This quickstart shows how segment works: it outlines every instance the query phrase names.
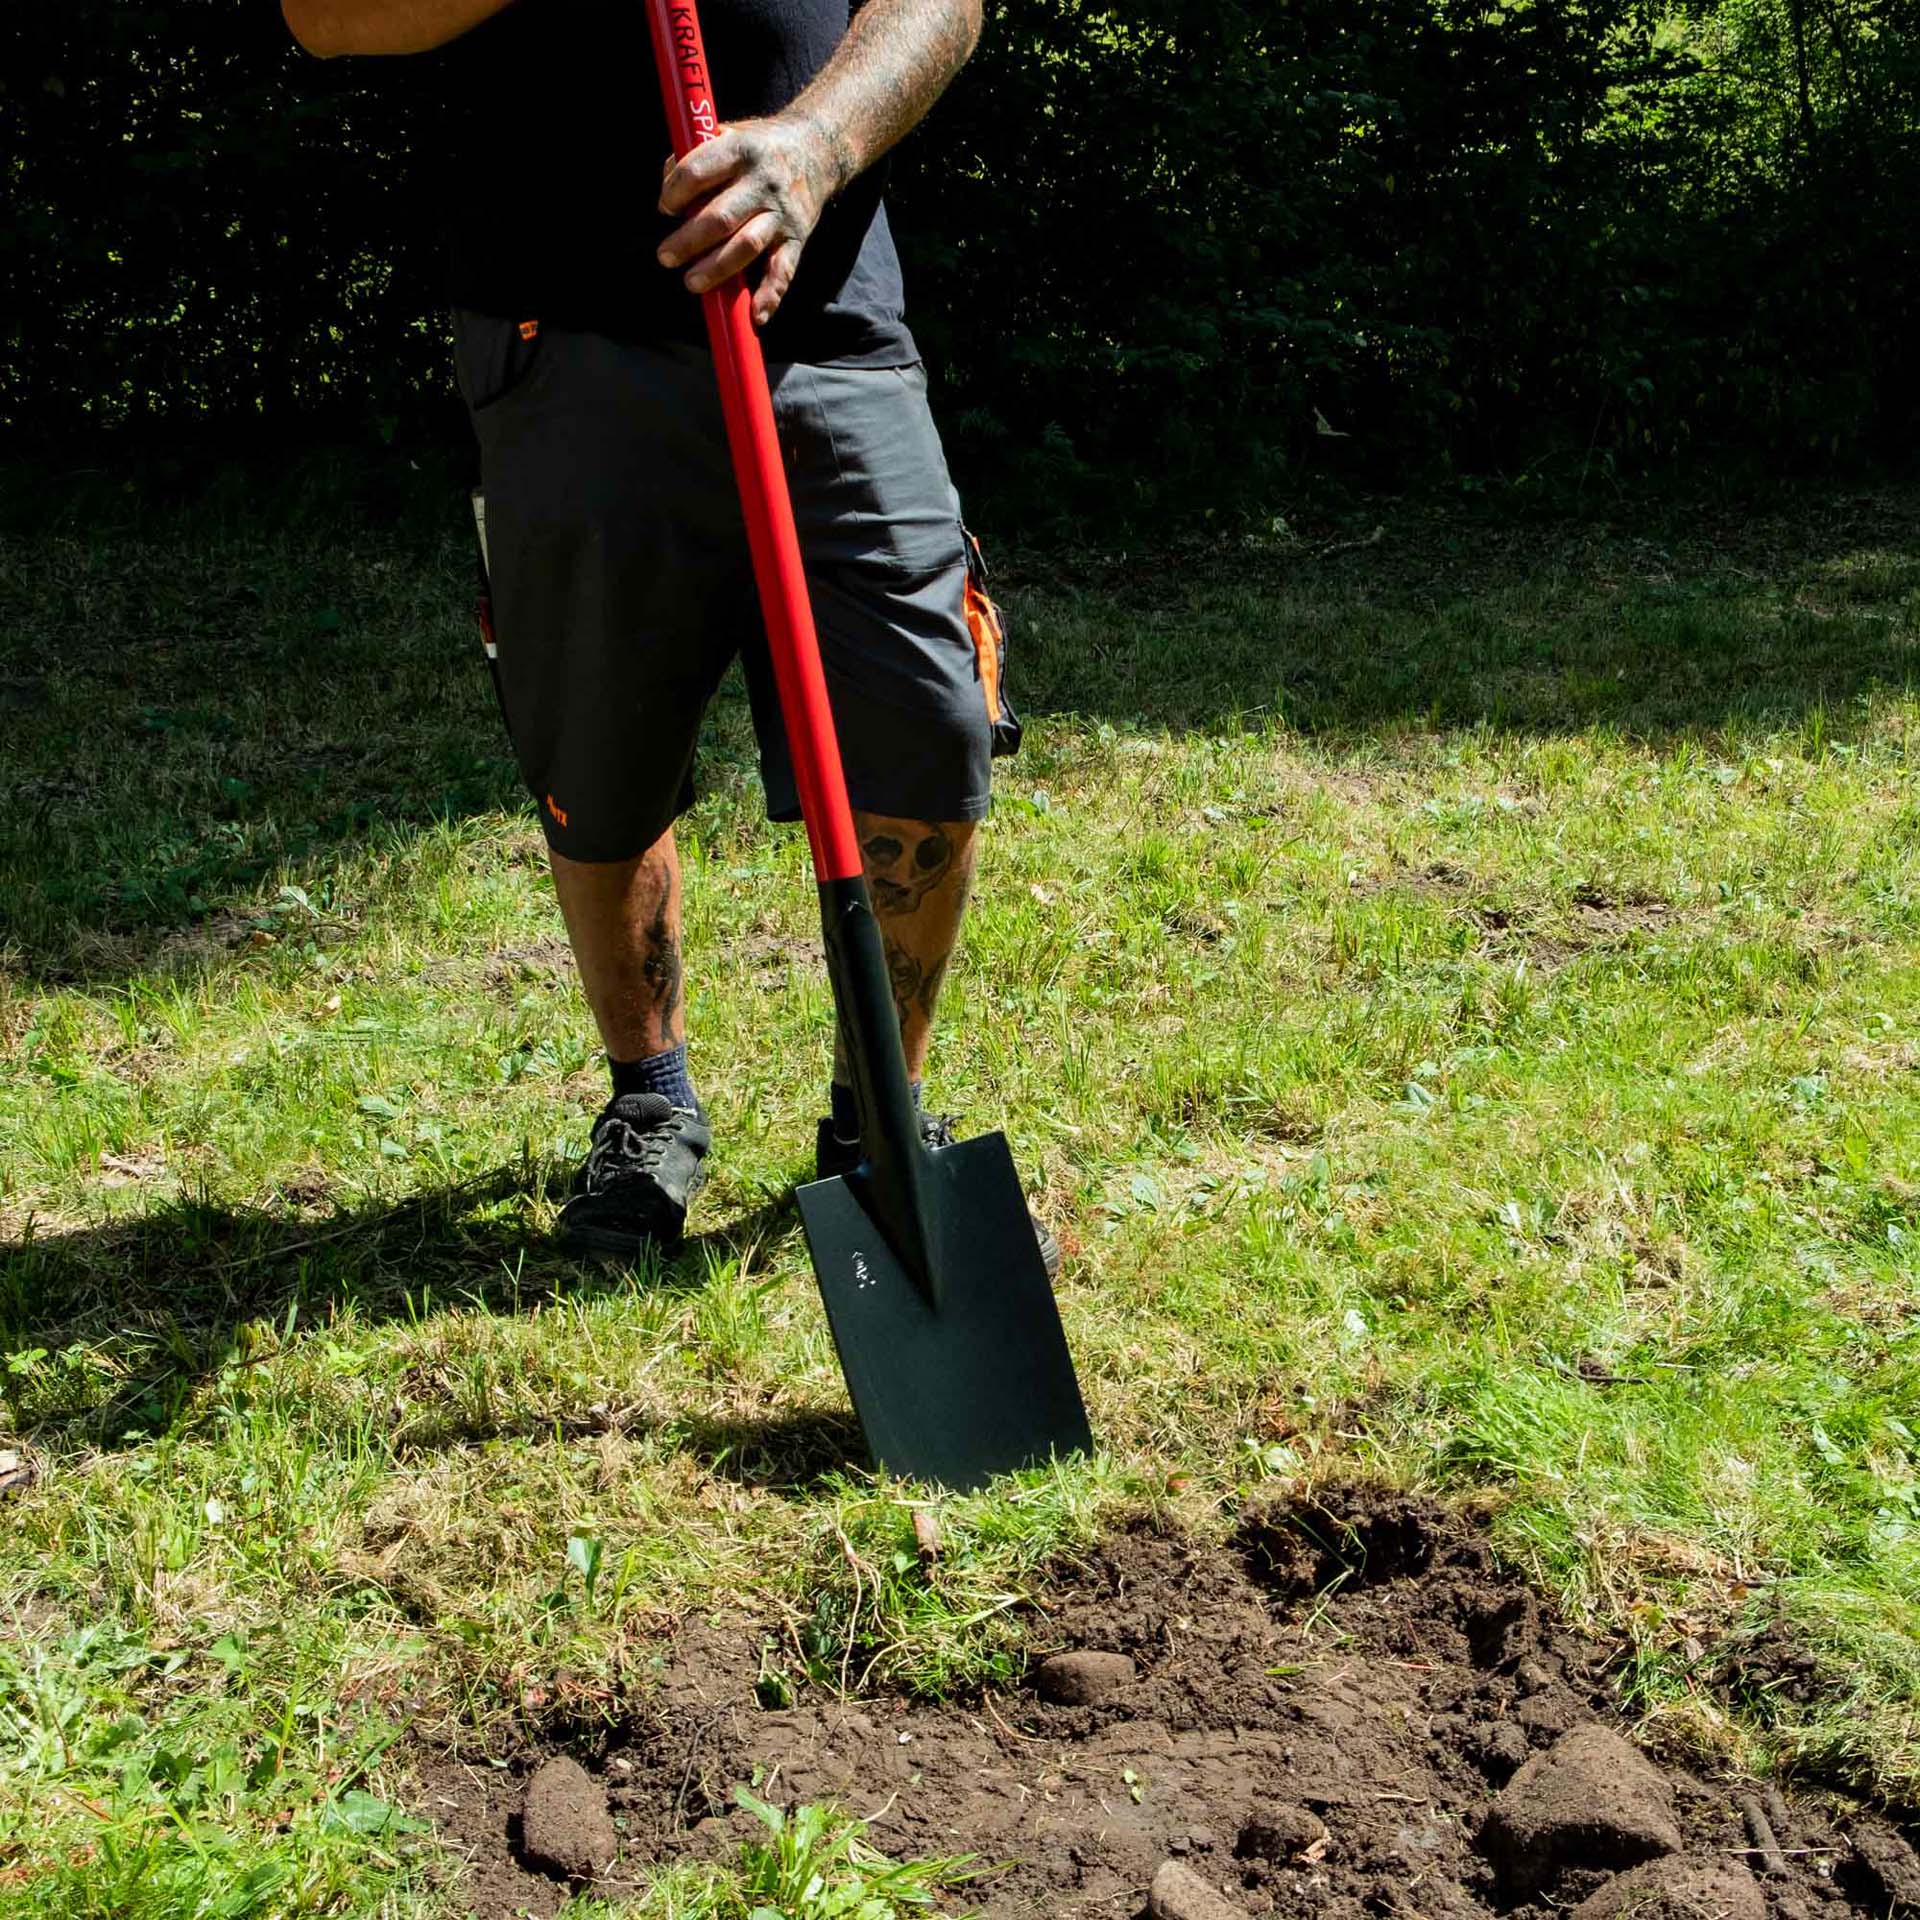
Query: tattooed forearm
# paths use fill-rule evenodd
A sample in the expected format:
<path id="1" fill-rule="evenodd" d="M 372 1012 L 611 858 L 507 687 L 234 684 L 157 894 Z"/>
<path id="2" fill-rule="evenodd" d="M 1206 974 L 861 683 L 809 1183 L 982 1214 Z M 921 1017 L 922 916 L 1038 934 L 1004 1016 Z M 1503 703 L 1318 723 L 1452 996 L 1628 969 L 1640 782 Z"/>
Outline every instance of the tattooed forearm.
<path id="1" fill-rule="evenodd" d="M 657 247 L 660 265 L 680 270 L 690 292 L 703 293 L 758 263 L 760 272 L 751 305 L 756 326 L 770 322 L 794 280 L 805 247 L 832 196 L 889 149 L 922 118 L 970 55 L 980 29 L 982 0 L 863 0 L 839 46 L 812 82 L 785 110 L 732 124 L 666 167 L 659 210 L 682 221 Z"/>
<path id="2" fill-rule="evenodd" d="M 664 895 L 646 931 L 640 966 L 641 974 L 654 994 L 653 1011 L 658 1045 L 663 1048 L 678 1045 L 683 983 L 683 967 L 680 943 L 670 918 L 667 901 Z"/>
<path id="3" fill-rule="evenodd" d="M 841 187 L 874 163 L 922 119 L 970 57 L 981 31 L 983 0 L 865 0 L 854 13 L 849 30 L 829 62 L 794 102 L 790 111 L 814 124 L 831 150 Z"/>

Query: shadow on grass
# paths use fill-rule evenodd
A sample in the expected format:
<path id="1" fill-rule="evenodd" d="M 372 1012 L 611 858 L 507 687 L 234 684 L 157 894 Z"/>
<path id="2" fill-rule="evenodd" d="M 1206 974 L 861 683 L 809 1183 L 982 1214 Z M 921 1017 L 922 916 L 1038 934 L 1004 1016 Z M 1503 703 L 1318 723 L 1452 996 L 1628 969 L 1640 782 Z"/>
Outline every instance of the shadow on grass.
<path id="1" fill-rule="evenodd" d="M 18 1435 L 53 1447 L 136 1445 L 173 1428 L 208 1379 L 278 1353 L 289 1335 L 348 1316 L 361 1323 L 419 1322 L 451 1308 L 504 1318 L 628 1289 L 699 1297 L 718 1270 L 794 1217 L 787 1195 L 684 1241 L 670 1256 L 649 1253 L 628 1267 L 579 1260 L 530 1222 L 534 1201 L 568 1177 L 559 1163 L 529 1161 L 428 1193 L 317 1218 L 293 1210 L 237 1209 L 183 1198 L 121 1223 L 24 1234 L 0 1245 L 0 1350 L 13 1354 L 15 1370 L 0 1380 L 8 1422 Z M 802 1410 L 760 1420 L 699 1414 L 671 1422 L 673 1440 L 727 1478 L 764 1486 L 804 1485 L 861 1457 L 857 1425 L 837 1412 Z M 407 1444 L 431 1450 L 499 1437 L 499 1424 L 450 1408 L 410 1424 Z"/>
<path id="2" fill-rule="evenodd" d="M 103 986 L 259 939 L 344 938 L 361 911 L 350 861 L 400 856 L 435 824 L 524 805 L 475 639 L 470 539 L 451 483 L 443 514 L 377 521 L 344 485 L 310 513 L 283 519 L 229 497 L 219 514 L 156 511 L 107 532 L 43 514 L 12 541 L 0 572 L 0 959 L 25 985 L 74 979 Z M 1899 489 L 1771 506 L 1643 513 L 1642 522 L 1500 520 L 1418 501 L 1381 504 L 1377 534 L 1327 525 L 1275 537 L 1211 534 L 1149 553 L 1023 552 L 1001 572 L 1017 616 L 1013 684 L 1043 742 L 1052 716 L 1104 720 L 1124 729 L 1203 732 L 1265 715 L 1341 748 L 1450 729 L 1545 734 L 1598 726 L 1653 739 L 1817 714 L 1822 737 L 1844 736 L 1863 694 L 1914 679 L 1920 580 L 1920 495 Z M 717 703 L 702 766 L 746 822 L 756 810 L 745 703 L 730 691 Z M 292 874 L 302 896 L 274 907 L 275 878 Z"/>
<path id="3" fill-rule="evenodd" d="M 804 1494 L 867 1457 L 859 1423 L 848 1409 L 810 1408 L 764 1419 L 696 1418 L 675 1426 L 674 1433 L 686 1449 L 699 1457 L 716 1477 L 761 1490 Z"/>
<path id="4" fill-rule="evenodd" d="M 1209 540 L 1155 554 L 1020 555 L 1010 571 L 1036 598 L 1014 668 L 1016 689 L 1033 707 L 1168 732 L 1205 731 L 1244 716 L 1273 716 L 1339 750 L 1423 733 L 1480 730 L 1541 738 L 1598 727 L 1653 743 L 1818 716 L 1824 738 L 1844 739 L 1857 723 L 1861 695 L 1911 685 L 1920 666 L 1920 496 L 1913 487 L 1740 506 L 1723 501 L 1577 519 L 1464 512 L 1435 499 L 1377 503 L 1333 526 Z"/>

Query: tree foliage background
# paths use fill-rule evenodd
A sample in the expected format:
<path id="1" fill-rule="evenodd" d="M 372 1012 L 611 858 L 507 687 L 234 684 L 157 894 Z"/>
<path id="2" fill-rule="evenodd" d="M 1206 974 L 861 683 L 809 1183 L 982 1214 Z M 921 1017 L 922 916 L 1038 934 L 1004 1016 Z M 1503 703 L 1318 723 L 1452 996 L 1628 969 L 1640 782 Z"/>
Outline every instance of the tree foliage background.
<path id="1" fill-rule="evenodd" d="M 1748 460 L 1775 468 L 1909 458 L 1920 407 L 1913 320 L 1920 301 L 1920 0 L 1006 0 L 973 67 L 897 164 L 893 192 L 916 330 L 946 384 L 949 431 L 974 461 L 1136 491 L 1263 483 L 1314 458 L 1379 477 Z M 0 419 L 19 442 L 107 427 L 263 422 L 274 431 L 395 431 L 445 411 L 449 377 L 439 294 L 432 62 L 310 62 L 290 46 L 271 0 L 62 1 L 1 25 Z"/>

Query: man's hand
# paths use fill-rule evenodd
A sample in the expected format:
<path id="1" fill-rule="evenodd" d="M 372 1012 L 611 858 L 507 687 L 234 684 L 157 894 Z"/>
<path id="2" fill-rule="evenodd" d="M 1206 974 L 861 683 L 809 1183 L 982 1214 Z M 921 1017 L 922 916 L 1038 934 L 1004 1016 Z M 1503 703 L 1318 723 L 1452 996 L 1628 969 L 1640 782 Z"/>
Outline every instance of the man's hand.
<path id="1" fill-rule="evenodd" d="M 981 31 L 982 0 L 858 0 L 849 30 L 832 57 L 789 108 L 773 116 L 733 124 L 677 164 L 669 160 L 660 205 L 668 215 L 692 214 L 659 249 L 662 265 L 685 268 L 688 288 L 701 293 L 764 257 L 767 266 L 753 301 L 753 318 L 762 326 L 772 317 L 791 284 L 803 249 L 829 200 L 915 126 L 969 57 Z"/>
<path id="2" fill-rule="evenodd" d="M 804 247 L 830 198 L 854 175 L 854 156 L 813 116 L 791 109 L 783 113 L 730 125 L 677 163 L 669 160 L 659 203 L 663 214 L 691 214 L 661 245 L 658 256 L 663 267 L 684 268 L 685 285 L 697 295 L 764 258 L 765 269 L 753 300 L 754 323 L 764 326 L 777 310 L 791 284 Z"/>

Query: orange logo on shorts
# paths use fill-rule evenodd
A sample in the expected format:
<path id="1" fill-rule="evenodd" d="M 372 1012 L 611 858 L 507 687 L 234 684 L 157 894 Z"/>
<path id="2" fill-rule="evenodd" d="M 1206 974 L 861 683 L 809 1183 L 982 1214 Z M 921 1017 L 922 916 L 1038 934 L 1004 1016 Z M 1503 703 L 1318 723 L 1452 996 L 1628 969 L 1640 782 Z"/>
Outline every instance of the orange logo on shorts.
<path id="1" fill-rule="evenodd" d="M 550 793 L 545 798 L 544 803 L 552 817 L 560 827 L 565 828 L 569 823 L 569 816 L 568 811 L 561 808 Z"/>

